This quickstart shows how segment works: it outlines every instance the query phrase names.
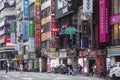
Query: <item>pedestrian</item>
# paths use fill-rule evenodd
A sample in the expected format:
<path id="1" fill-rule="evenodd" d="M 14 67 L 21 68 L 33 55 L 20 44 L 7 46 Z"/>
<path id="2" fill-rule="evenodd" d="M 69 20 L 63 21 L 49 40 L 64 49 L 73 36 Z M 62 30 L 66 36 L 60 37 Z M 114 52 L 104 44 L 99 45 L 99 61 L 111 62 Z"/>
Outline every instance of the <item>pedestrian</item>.
<path id="1" fill-rule="evenodd" d="M 4 65 L 5 67 L 5 72 L 7 75 L 8 71 L 8 66 L 6 61 Z"/>
<path id="2" fill-rule="evenodd" d="M 102 64 L 100 66 L 100 77 L 102 77 L 104 73 L 102 72 L 104 72 Z"/>
<path id="3" fill-rule="evenodd" d="M 70 74 L 74 75 L 73 71 L 73 67 L 71 63 L 70 62 L 68 69 L 68 75 L 72 75 Z"/>
<path id="4" fill-rule="evenodd" d="M 93 69 L 92 74 L 92 76 L 96 76 L 96 64 L 94 64 L 92 68 Z"/>
<path id="5" fill-rule="evenodd" d="M 26 69 L 24 71 L 28 72 L 28 64 L 26 63 L 24 68 Z"/>
<path id="6" fill-rule="evenodd" d="M 21 62 L 19 67 L 20 71 L 21 75 L 22 74 L 23 68 L 23 66 Z"/>
<path id="7" fill-rule="evenodd" d="M 81 75 L 82 73 L 82 69 L 83 69 L 81 65 L 79 63 L 78 68 L 78 70 Z"/>

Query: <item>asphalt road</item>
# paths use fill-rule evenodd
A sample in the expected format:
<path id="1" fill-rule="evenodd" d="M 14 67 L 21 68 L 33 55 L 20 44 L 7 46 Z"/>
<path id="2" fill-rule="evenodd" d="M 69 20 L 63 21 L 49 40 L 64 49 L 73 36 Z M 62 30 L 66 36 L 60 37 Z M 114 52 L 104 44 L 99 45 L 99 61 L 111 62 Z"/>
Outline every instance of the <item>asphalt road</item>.
<path id="1" fill-rule="evenodd" d="M 23 72 L 22 74 L 19 72 L 14 72 L 16 71 L 12 72 L 8 72 L 6 75 L 5 71 L 0 71 L 0 80 L 109 80 L 107 79 L 103 79 L 96 77 L 87 76 L 79 75 L 75 76 L 69 75 L 71 76 L 58 74 L 48 73 L 44 73 L 36 72 L 38 73 L 32 72 Z"/>

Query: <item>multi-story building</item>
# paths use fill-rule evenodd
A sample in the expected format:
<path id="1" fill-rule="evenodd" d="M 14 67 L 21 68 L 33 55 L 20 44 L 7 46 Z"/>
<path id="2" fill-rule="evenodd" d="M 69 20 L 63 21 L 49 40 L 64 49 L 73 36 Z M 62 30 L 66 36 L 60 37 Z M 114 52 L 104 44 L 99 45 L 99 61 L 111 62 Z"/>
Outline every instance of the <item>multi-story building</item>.
<path id="1" fill-rule="evenodd" d="M 14 21 L 15 21 L 16 17 L 15 18 L 16 12 L 15 5 L 16 7 L 15 2 L 15 0 L 10 0 L 12 1 L 6 0 L 0 0 L 0 68 L 3 69 L 4 60 L 8 59 L 7 60 L 13 59 L 14 55 L 14 44 L 11 43 L 10 34 L 10 23 Z"/>
<path id="2" fill-rule="evenodd" d="M 58 30 L 57 27 L 57 21 L 55 19 L 54 0 L 42 0 L 41 3 L 41 51 L 44 55 L 43 54 L 42 61 L 43 61 L 42 64 L 42 68 L 49 72 L 50 70 L 50 66 L 51 68 L 56 66 L 57 63 L 55 62 L 57 62 L 56 59 L 58 56 L 52 55 L 54 54 L 58 54 L 56 50 L 57 49 L 58 39 L 56 39 Z"/>

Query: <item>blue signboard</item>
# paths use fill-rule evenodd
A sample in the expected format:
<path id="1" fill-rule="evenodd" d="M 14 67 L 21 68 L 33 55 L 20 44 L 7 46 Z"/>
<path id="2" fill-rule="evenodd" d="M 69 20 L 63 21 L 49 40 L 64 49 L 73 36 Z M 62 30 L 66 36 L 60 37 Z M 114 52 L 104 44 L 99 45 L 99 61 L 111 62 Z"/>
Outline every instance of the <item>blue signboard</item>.
<path id="1" fill-rule="evenodd" d="M 24 0 L 23 3 L 23 18 L 24 18 L 28 19 L 29 17 L 29 0 Z"/>
<path id="2" fill-rule="evenodd" d="M 23 34 L 24 32 L 23 36 L 23 40 L 28 40 L 29 38 L 28 27 L 28 23 L 24 23 L 23 26 Z"/>

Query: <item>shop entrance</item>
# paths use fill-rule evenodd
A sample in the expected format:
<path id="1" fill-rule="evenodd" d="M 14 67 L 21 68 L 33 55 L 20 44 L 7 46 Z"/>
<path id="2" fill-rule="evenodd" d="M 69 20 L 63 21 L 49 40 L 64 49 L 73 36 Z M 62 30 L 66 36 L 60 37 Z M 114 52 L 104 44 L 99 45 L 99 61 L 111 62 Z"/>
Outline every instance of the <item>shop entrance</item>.
<path id="1" fill-rule="evenodd" d="M 92 68 L 95 63 L 96 63 L 94 59 L 90 59 L 89 62 L 89 73 L 92 73 L 93 69 Z"/>

